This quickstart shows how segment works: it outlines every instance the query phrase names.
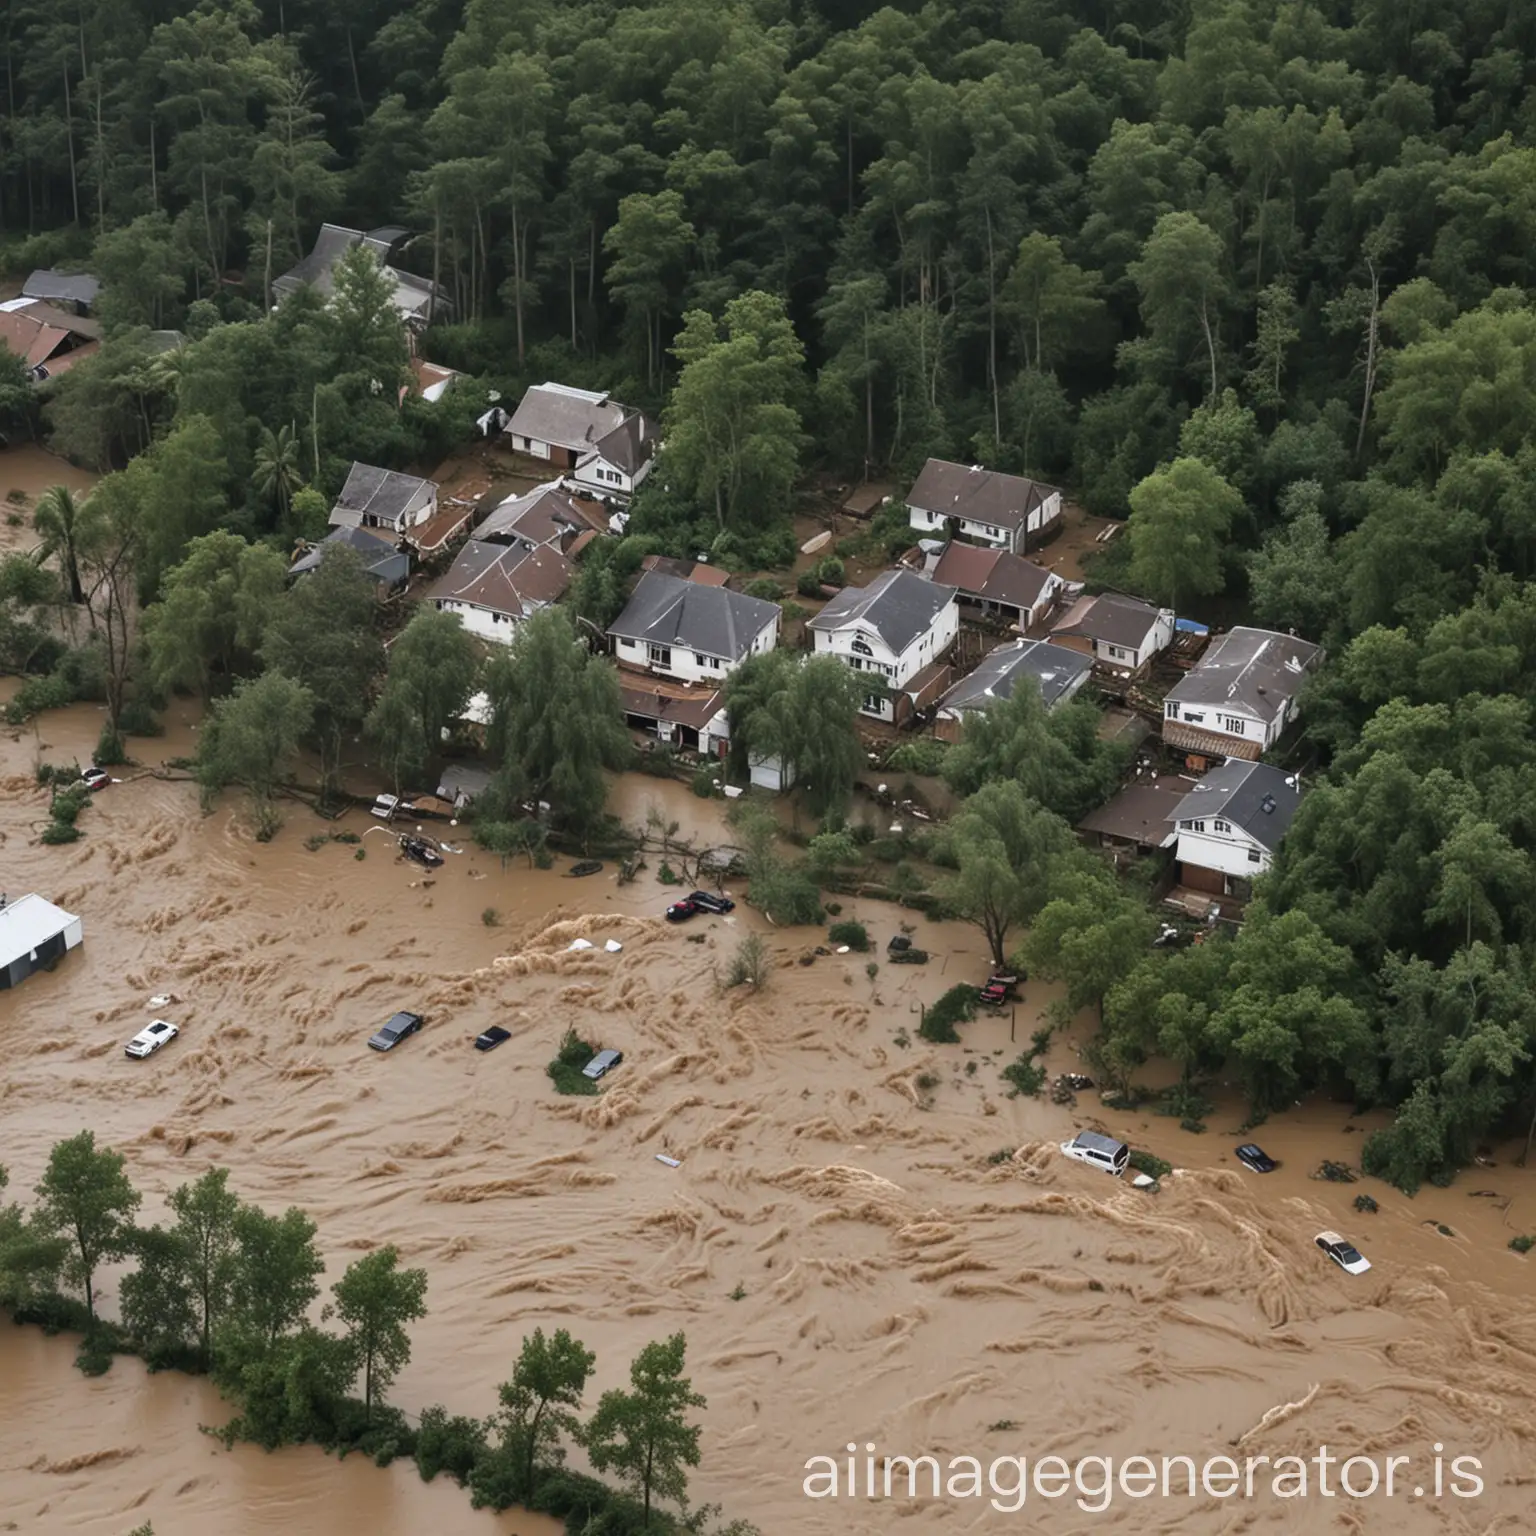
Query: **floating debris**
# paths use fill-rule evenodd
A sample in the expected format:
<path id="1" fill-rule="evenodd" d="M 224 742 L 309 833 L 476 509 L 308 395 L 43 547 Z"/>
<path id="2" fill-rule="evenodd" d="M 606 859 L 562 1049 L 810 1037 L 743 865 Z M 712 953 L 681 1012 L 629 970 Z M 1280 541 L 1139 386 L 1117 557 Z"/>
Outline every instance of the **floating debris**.
<path id="1" fill-rule="evenodd" d="M 680 1167 L 680 1160 L 669 1156 L 665 1154 L 656 1154 L 656 1160 L 661 1163 L 671 1168 L 676 1168 Z"/>

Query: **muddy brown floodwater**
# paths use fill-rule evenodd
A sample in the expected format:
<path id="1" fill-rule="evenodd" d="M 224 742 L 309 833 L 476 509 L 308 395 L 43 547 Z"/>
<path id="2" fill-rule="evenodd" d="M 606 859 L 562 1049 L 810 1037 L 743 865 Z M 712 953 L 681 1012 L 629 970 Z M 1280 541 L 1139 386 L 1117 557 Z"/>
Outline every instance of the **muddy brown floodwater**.
<path id="1" fill-rule="evenodd" d="M 1051 991 L 1031 982 L 1018 1013 L 965 1025 L 963 1046 L 930 1047 L 914 1036 L 918 1003 L 985 969 L 973 931 L 919 921 L 928 968 L 889 968 L 882 952 L 902 913 L 853 903 L 881 944 L 873 980 L 856 954 L 795 963 L 815 935 L 762 928 L 776 965 L 759 995 L 722 995 L 714 978 L 755 914 L 666 926 L 661 885 L 511 868 L 468 850 L 430 879 L 394 859 L 384 836 L 305 851 L 315 821 L 297 807 L 273 844 L 252 845 L 229 803 L 201 818 L 192 786 L 144 776 L 98 795 L 73 847 L 43 848 L 33 758 L 87 757 L 101 716 L 82 706 L 0 739 L 0 887 L 41 892 L 84 916 L 85 946 L 0 1000 L 0 1155 L 20 1192 L 36 1182 L 52 1142 L 85 1126 L 125 1153 L 152 1218 L 173 1186 L 221 1163 L 245 1199 L 311 1213 L 333 1277 L 361 1252 L 388 1241 L 429 1274 L 429 1311 L 392 1396 L 410 1414 L 433 1402 L 485 1415 L 526 1331 L 564 1325 L 598 1353 L 593 1402 L 645 1341 L 683 1329 L 694 1383 L 710 1400 L 694 1493 L 778 1536 L 998 1530 L 1487 1532 L 1526 1529 L 1536 1404 L 1536 1342 L 1527 1261 L 1506 1250 L 1512 1233 L 1536 1230 L 1532 1177 L 1507 1156 L 1413 1202 L 1377 1184 L 1333 1187 L 1305 1177 L 1323 1156 L 1356 1162 L 1364 1128 L 1337 1105 L 1307 1106 L 1260 1133 L 1286 1166 L 1264 1180 L 1235 1168 L 1235 1110 L 1196 1137 L 1157 1117 L 1007 1098 L 997 1070 L 1028 1038 Z M 196 1430 L 225 1412 L 202 1383 L 120 1362 L 99 1382 L 73 1372 L 71 1342 L 0 1332 L 0 1529 L 116 1536 L 149 1519 L 159 1536 L 553 1532 L 547 1520 L 474 1514 L 460 1490 L 306 1450 L 225 1452 Z M 1014 1514 L 972 1497 L 810 1500 L 801 1492 L 808 1457 L 844 1454 L 849 1441 L 889 1456 L 1218 1456 L 1409 1455 L 1426 1497 L 1350 1498 L 1243 1499 L 1120 1496 L 1101 1514 L 1034 1495 Z M 1062 1159 L 1054 1143 L 1094 1124 L 1187 1168 L 1150 1196 Z M 600 1098 L 553 1098 L 542 1070 L 568 1023 L 626 1055 Z M 120 1049 L 162 991 L 182 1037 L 148 1062 L 127 1064 Z M 709 833 L 711 808 L 668 786 L 630 778 L 620 801 L 636 817 L 652 802 Z M 1432 1497 L 1435 1443 L 1483 1462 L 1481 1498 Z M 365 1049 L 373 1025 L 400 1006 L 426 1013 L 425 1032 L 388 1057 Z M 1311 1240 L 1326 1225 L 1356 1238 L 1375 1268 L 1353 1278 L 1326 1264 Z M 181 727 L 136 749 L 151 763 L 191 749 Z M 491 1021 L 513 1038 L 488 1056 L 468 1044 Z M 1070 1036 L 1051 1047 L 1053 1072 L 1077 1066 Z M 1382 1203 L 1375 1217 L 1350 1208 L 1364 1186 Z"/>
<path id="2" fill-rule="evenodd" d="M 40 494 L 53 485 L 66 485 L 78 495 L 90 491 L 99 477 L 64 460 L 35 444 L 24 444 L 0 450 L 0 555 L 13 550 L 24 550 L 36 547 L 37 537 L 31 526 L 33 508 Z"/>

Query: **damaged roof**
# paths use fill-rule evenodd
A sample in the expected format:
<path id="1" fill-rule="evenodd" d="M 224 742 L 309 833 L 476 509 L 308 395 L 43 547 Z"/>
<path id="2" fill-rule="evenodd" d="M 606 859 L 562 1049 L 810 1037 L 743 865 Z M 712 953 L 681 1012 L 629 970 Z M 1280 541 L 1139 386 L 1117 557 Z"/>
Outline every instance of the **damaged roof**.
<path id="1" fill-rule="evenodd" d="M 987 655 L 976 669 L 950 689 L 941 702 L 941 709 L 949 711 L 984 708 L 996 700 L 1011 698 L 1021 678 L 1031 678 L 1036 682 L 1047 710 L 1068 694 L 1091 672 L 1091 660 L 1082 654 L 1041 640 L 1027 640 L 997 648 Z"/>
<path id="2" fill-rule="evenodd" d="M 452 601 L 521 618 L 559 599 L 570 584 L 572 569 L 565 557 L 554 549 L 523 544 L 498 544 L 472 539 L 465 544 L 447 573 L 434 584 L 426 596 L 434 602 Z"/>
<path id="3" fill-rule="evenodd" d="M 1321 647 L 1290 635 L 1239 625 L 1215 640 L 1191 670 L 1168 692 L 1166 699 L 1184 704 L 1232 707 L 1263 720 L 1274 719 L 1297 692 L 1308 673 L 1320 665 Z"/>
<path id="4" fill-rule="evenodd" d="M 1062 581 L 1047 569 L 1007 550 L 987 549 L 952 540 L 946 546 L 931 574 L 934 581 L 955 587 L 965 595 L 1030 612 Z"/>
<path id="5" fill-rule="evenodd" d="M 333 511 L 331 523 L 354 527 L 365 516 L 398 525 L 410 514 L 429 504 L 439 489 L 433 482 L 354 461 Z"/>
<path id="6" fill-rule="evenodd" d="M 592 449 L 623 425 L 629 413 L 628 408 L 610 400 L 607 395 L 578 389 L 553 382 L 528 387 L 513 416 L 507 430 L 515 436 L 572 450 Z"/>

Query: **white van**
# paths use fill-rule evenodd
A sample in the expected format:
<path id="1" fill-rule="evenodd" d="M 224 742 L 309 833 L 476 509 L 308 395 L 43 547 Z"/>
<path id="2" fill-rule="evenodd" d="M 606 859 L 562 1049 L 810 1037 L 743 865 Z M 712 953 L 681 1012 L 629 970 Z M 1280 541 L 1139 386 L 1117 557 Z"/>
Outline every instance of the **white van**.
<path id="1" fill-rule="evenodd" d="M 1128 1164 L 1129 1150 L 1125 1144 L 1107 1136 L 1091 1131 L 1081 1131 L 1071 1141 L 1060 1144 L 1060 1150 L 1066 1156 L 1118 1177 L 1123 1174 Z"/>

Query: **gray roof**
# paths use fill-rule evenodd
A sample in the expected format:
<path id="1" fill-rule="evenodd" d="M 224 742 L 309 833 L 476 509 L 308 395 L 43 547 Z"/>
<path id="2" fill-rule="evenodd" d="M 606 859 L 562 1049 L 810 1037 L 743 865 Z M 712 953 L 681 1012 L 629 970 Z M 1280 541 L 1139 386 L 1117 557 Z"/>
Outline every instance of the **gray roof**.
<path id="1" fill-rule="evenodd" d="M 977 668 L 948 691 L 940 702 L 940 710 L 982 709 L 998 699 L 1010 699 L 1020 678 L 1033 678 L 1048 710 L 1091 671 L 1091 659 L 1082 654 L 1041 640 L 1026 640 L 994 649 Z"/>
<path id="2" fill-rule="evenodd" d="M 40 269 L 31 273 L 22 289 L 23 297 L 55 302 L 82 305 L 88 308 L 94 304 L 101 286 L 97 278 L 88 274 L 70 274 L 47 269 Z"/>
<path id="3" fill-rule="evenodd" d="M 334 267 L 344 254 L 359 243 L 370 250 L 394 284 L 394 305 L 403 318 L 424 319 L 434 310 L 444 312 L 450 308 L 445 291 L 439 286 L 435 291 L 431 281 L 391 266 L 388 258 L 402 231 L 388 227 L 368 233 L 328 223 L 321 225 L 313 249 L 293 268 L 273 281 L 273 288 L 279 297 L 285 297 L 301 286 L 312 286 L 325 297 L 331 293 Z"/>
<path id="4" fill-rule="evenodd" d="M 437 487 L 433 482 L 373 466 L 354 462 L 332 514 L 331 523 L 344 526 L 357 526 L 353 518 L 340 514 L 355 514 L 358 519 L 365 515 L 397 525 L 436 494 Z"/>
<path id="5" fill-rule="evenodd" d="M 553 486 L 542 486 L 522 496 L 510 497 L 497 505 L 475 531 L 475 538 L 486 540 L 520 537 L 536 544 L 555 543 L 567 535 L 573 535 L 593 529 L 601 531 L 606 527 L 606 518 L 595 513 L 584 513 L 570 495 Z"/>
<path id="6" fill-rule="evenodd" d="M 394 542 L 360 526 L 336 526 L 323 540 L 297 559 L 289 568 L 289 577 L 306 574 L 318 568 L 328 545 L 339 544 L 347 546 L 359 554 L 365 572 L 379 581 L 391 585 L 408 577 L 410 567 L 409 556 L 396 548 Z"/>
<path id="7" fill-rule="evenodd" d="M 1264 848 L 1273 851 L 1284 836 L 1300 802 L 1299 781 L 1266 764 L 1233 759 L 1205 774 L 1169 817 L 1176 822 L 1220 817 L 1243 829 Z"/>
<path id="8" fill-rule="evenodd" d="M 16 898 L 0 909 L 0 966 L 8 965 L 17 959 L 29 956 L 31 952 L 79 919 L 37 894 L 28 894 Z"/>
<path id="9" fill-rule="evenodd" d="M 1057 488 L 1022 477 L 930 458 L 906 497 L 908 505 L 925 512 L 966 519 L 1003 528 L 1017 527 L 1048 498 L 1057 493 Z"/>
<path id="10" fill-rule="evenodd" d="M 674 645 L 735 663 L 746 655 L 762 630 L 779 619 L 779 605 L 723 587 L 698 584 L 653 570 L 643 574 L 622 614 L 609 627 L 609 635 L 663 645 Z"/>
<path id="11" fill-rule="evenodd" d="M 1318 667 L 1322 654 L 1320 647 L 1298 638 L 1263 629 L 1239 626 L 1215 640 L 1195 665 L 1165 697 L 1182 704 L 1232 705 L 1262 720 L 1274 719 L 1299 689 L 1308 672 Z"/>
<path id="12" fill-rule="evenodd" d="M 656 428 L 640 412 L 636 411 L 629 415 L 618 425 L 596 442 L 596 451 L 605 461 L 621 471 L 632 479 L 651 457 L 656 443 Z"/>
<path id="13" fill-rule="evenodd" d="M 808 628 L 833 631 L 861 621 L 870 625 L 893 654 L 899 656 L 915 638 L 929 628 L 938 614 L 956 599 L 956 588 L 935 583 L 906 570 L 893 570 L 882 573 L 864 588 L 846 587 L 809 621 Z"/>
<path id="14" fill-rule="evenodd" d="M 607 395 L 578 389 L 548 381 L 544 385 L 529 386 L 506 428 L 512 435 L 573 450 L 593 449 L 624 423 L 630 413 L 628 408 L 610 400 Z"/>
<path id="15" fill-rule="evenodd" d="M 1171 823 L 1179 805 L 1193 787 L 1195 780 L 1183 775 L 1137 775 L 1108 801 L 1085 816 L 1077 824 L 1078 830 L 1107 836 L 1149 848 L 1163 847 L 1174 840 L 1178 830 Z"/>
<path id="16" fill-rule="evenodd" d="M 1163 611 L 1139 599 L 1116 593 L 1103 593 L 1096 596 L 1080 598 L 1052 629 L 1052 634 L 1069 634 L 1137 650 L 1144 644 Z"/>

